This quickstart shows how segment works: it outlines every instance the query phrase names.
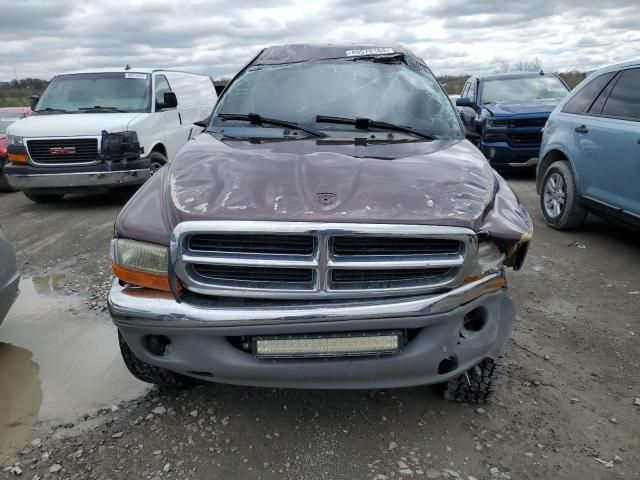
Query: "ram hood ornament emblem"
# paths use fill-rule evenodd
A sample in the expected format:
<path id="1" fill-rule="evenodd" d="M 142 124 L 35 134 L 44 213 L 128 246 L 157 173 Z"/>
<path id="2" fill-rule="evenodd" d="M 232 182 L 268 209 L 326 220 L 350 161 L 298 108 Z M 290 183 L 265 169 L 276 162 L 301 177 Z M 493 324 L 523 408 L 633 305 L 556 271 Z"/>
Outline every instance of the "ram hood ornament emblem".
<path id="1" fill-rule="evenodd" d="M 319 204 L 324 207 L 330 207 L 334 205 L 335 205 L 337 196 L 335 193 L 324 192 L 322 193 L 316 193 L 315 197 Z"/>

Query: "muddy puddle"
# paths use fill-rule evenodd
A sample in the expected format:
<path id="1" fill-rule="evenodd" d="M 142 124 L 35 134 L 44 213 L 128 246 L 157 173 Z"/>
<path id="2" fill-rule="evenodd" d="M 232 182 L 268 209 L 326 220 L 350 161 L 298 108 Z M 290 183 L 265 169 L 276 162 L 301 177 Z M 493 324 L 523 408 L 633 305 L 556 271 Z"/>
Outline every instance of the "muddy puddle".
<path id="1" fill-rule="evenodd" d="M 64 295 L 58 291 L 64 283 L 64 274 L 24 279 L 21 283 L 21 294 L 0 328 L 0 456 L 22 446 L 30 437 L 34 427 L 72 422 L 82 415 L 98 408 L 109 407 L 120 401 L 135 398 L 147 391 L 147 386 L 132 377 L 122 362 L 118 348 L 116 330 L 107 315 L 99 315 L 86 309 L 79 297 Z"/>

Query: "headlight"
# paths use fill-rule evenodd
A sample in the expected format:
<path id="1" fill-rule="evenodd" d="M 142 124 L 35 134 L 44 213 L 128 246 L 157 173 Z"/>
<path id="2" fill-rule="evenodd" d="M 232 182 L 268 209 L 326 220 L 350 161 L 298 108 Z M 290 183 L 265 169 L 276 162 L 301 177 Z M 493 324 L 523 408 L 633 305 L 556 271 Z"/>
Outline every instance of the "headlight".
<path id="1" fill-rule="evenodd" d="M 158 290 L 170 291 L 168 277 L 168 247 L 139 241 L 124 239 L 113 239 L 111 243 L 111 257 L 113 273 L 122 281 L 135 285 Z"/>
<path id="2" fill-rule="evenodd" d="M 478 280 L 485 276 L 495 272 L 502 268 L 505 258 L 505 254 L 502 253 L 493 242 L 487 241 L 479 242 L 477 261 L 475 267 L 470 275 L 466 277 L 465 282 L 468 283 Z"/>
<path id="3" fill-rule="evenodd" d="M 11 146 L 24 146 L 24 144 L 23 137 L 9 134 L 8 137 L 8 145 Z"/>

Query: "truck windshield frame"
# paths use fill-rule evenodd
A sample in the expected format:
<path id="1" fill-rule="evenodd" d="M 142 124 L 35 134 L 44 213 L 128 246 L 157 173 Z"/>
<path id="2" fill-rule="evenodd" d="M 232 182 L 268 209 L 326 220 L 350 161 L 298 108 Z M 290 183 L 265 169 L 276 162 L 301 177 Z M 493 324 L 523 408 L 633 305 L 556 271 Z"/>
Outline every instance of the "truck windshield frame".
<path id="1" fill-rule="evenodd" d="M 390 57 L 342 58 L 273 65 L 252 65 L 239 75 L 230 85 L 215 107 L 208 131 L 216 133 L 234 126 L 234 133 L 252 125 L 242 122 L 223 120 L 218 116 L 230 113 L 247 115 L 257 111 L 265 117 L 282 119 L 313 130 L 324 132 L 330 136 L 332 132 L 353 132 L 355 136 L 361 136 L 363 132 L 352 125 L 317 122 L 317 116 L 356 118 L 371 118 L 381 122 L 408 127 L 417 134 L 446 140 L 465 139 L 459 118 L 442 88 L 429 70 L 417 62 L 400 55 Z M 284 128 L 265 125 L 265 129 Z M 251 136 L 255 138 L 255 127 Z"/>
<path id="2" fill-rule="evenodd" d="M 107 72 L 105 73 L 89 73 L 61 75 L 54 77 L 43 94 L 37 105 L 36 114 L 85 113 L 116 113 L 129 112 L 144 113 L 151 112 L 151 75 L 146 73 L 124 72 Z M 99 106 L 108 108 L 94 108 Z"/>
<path id="3" fill-rule="evenodd" d="M 481 100 L 482 104 L 486 104 L 504 102 L 530 102 L 550 100 L 559 100 L 565 97 L 569 93 L 569 89 L 559 78 L 554 75 L 547 76 L 539 75 L 538 76 L 506 78 L 486 80 L 482 82 Z"/>

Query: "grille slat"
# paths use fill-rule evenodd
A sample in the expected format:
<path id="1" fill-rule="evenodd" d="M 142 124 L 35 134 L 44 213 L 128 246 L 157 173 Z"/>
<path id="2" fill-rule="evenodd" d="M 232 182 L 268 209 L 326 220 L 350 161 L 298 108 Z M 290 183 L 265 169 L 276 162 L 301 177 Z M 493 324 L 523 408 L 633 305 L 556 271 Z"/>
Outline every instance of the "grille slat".
<path id="1" fill-rule="evenodd" d="M 509 121 L 508 126 L 513 128 L 534 127 L 544 127 L 547 120 L 546 116 L 541 118 L 519 119 Z"/>
<path id="2" fill-rule="evenodd" d="M 27 141 L 27 146 L 30 157 L 36 163 L 48 164 L 73 163 L 91 163 L 96 161 L 98 157 L 98 140 L 94 138 L 84 139 L 63 139 L 31 140 Z M 51 148 L 70 147 L 75 148 L 75 153 L 70 153 L 62 155 L 51 154 Z"/>
<path id="3" fill-rule="evenodd" d="M 396 288 L 408 284 L 416 282 L 431 282 L 435 280 L 441 280 L 451 272 L 451 269 L 443 268 L 433 268 L 431 269 L 347 269 L 332 270 L 331 275 L 331 282 L 334 288 L 339 289 L 347 289 Z"/>
<path id="4" fill-rule="evenodd" d="M 262 235 L 248 237 L 245 235 L 199 234 L 189 237 L 189 249 L 198 252 L 225 252 L 267 254 L 285 254 L 312 255 L 314 248 L 314 237 L 307 235 Z"/>
<path id="5" fill-rule="evenodd" d="M 522 144 L 537 145 L 541 144 L 542 140 L 542 132 L 538 133 L 520 133 L 516 134 L 514 133 L 509 135 L 509 139 L 510 143 L 515 144 Z"/>
<path id="6" fill-rule="evenodd" d="M 340 256 L 353 255 L 357 256 L 376 255 L 404 255 L 447 254 L 454 254 L 459 252 L 461 246 L 459 241 L 448 239 L 439 239 L 435 238 L 427 239 L 416 238 L 362 237 L 356 237 L 338 236 L 333 238 L 333 253 Z"/>
<path id="7" fill-rule="evenodd" d="M 291 268 L 293 269 L 281 268 L 247 267 L 224 266 L 218 265 L 194 264 L 193 269 L 196 274 L 206 278 L 225 281 L 260 282 L 285 283 L 287 284 L 296 283 L 310 283 L 313 279 L 313 273 L 311 269 Z"/>

